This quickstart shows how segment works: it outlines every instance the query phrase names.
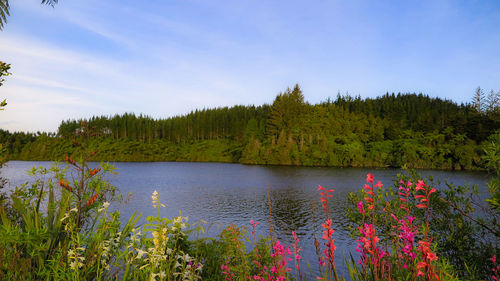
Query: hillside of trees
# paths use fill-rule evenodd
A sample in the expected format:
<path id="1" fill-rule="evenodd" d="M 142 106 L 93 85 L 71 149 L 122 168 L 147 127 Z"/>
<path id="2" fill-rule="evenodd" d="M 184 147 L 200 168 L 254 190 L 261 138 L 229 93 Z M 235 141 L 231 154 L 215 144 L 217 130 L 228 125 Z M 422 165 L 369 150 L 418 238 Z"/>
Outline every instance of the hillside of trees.
<path id="1" fill-rule="evenodd" d="M 96 160 L 113 161 L 201 161 L 234 162 L 251 164 L 358 167 L 401 167 L 469 170 L 483 168 L 483 147 L 494 132 L 500 129 L 499 93 L 492 92 L 493 101 L 489 95 L 485 99 L 481 89 L 475 95 L 482 95 L 483 99 L 471 104 L 457 104 L 451 101 L 419 94 L 387 94 L 373 99 L 338 95 L 336 99 L 313 105 L 305 102 L 301 89 L 297 86 L 277 95 L 272 105 L 226 107 L 197 110 L 186 115 L 163 119 L 153 119 L 147 116 L 130 114 L 94 117 L 88 120 L 68 120 L 61 123 L 57 133 L 11 133 L 0 129 L 0 142 L 6 146 L 11 160 L 61 160 L 74 149 L 71 141 L 83 121 L 95 129 L 96 136 L 89 140 L 90 149 L 97 150 Z"/>

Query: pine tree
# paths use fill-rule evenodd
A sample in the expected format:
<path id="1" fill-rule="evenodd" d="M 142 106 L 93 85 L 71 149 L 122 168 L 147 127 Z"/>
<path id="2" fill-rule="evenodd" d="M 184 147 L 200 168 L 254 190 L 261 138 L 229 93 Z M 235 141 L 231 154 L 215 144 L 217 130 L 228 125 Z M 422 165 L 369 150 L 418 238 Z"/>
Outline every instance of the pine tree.
<path id="1" fill-rule="evenodd" d="M 482 113 L 484 108 L 484 94 L 483 90 L 479 87 L 478 87 L 475 92 L 475 94 L 473 98 L 473 106 L 476 110 L 477 112 Z"/>
<path id="2" fill-rule="evenodd" d="M 278 137 L 283 129 L 288 135 L 292 130 L 293 126 L 299 127 L 302 115 L 306 109 L 303 95 L 298 84 L 296 84 L 293 90 L 287 89 L 284 93 L 280 93 L 273 102 L 267 126 L 267 134 L 270 136 Z"/>
<path id="3" fill-rule="evenodd" d="M 485 108 L 487 112 L 492 113 L 497 112 L 499 109 L 500 111 L 500 91 L 495 93 L 493 89 L 492 89 L 487 96 L 485 102 Z"/>

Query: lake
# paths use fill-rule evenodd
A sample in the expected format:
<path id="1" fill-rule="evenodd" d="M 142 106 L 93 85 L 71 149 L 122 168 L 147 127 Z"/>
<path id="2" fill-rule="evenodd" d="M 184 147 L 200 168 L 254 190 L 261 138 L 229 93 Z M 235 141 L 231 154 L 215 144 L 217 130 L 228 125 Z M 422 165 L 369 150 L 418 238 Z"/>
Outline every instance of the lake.
<path id="1" fill-rule="evenodd" d="M 357 243 L 348 236 L 345 213 L 347 206 L 347 196 L 349 192 L 360 190 L 364 184 L 367 173 L 372 173 L 376 181 L 380 181 L 386 186 L 392 185 L 395 176 L 403 171 L 399 169 L 338 168 L 271 166 L 256 166 L 220 163 L 158 162 L 134 163 L 123 162 L 114 164 L 118 173 L 109 178 L 125 197 L 130 191 L 133 195 L 128 204 L 114 205 L 122 214 L 122 220 L 126 220 L 135 210 L 143 213 L 142 224 L 147 216 L 156 214 L 151 203 L 151 194 L 156 189 L 160 195 L 160 201 L 166 205 L 160 213 L 168 217 L 177 216 L 181 210 L 183 216 L 189 216 L 189 222 L 193 223 L 201 219 L 207 221 L 208 230 L 206 235 L 214 237 L 226 226 L 230 223 L 251 228 L 249 223 L 250 219 L 262 223 L 258 226 L 257 234 L 268 235 L 267 221 L 269 214 L 267 194 L 269 187 L 271 196 L 272 216 L 277 237 L 288 245 L 293 241 L 291 231 L 296 230 L 300 240 L 303 259 L 310 262 L 313 272 L 318 266 L 313 244 L 313 229 L 320 231 L 320 220 L 323 216 L 319 199 L 318 185 L 335 189 L 330 202 L 331 213 L 336 231 L 334 237 L 337 248 L 336 258 L 340 271 L 346 268 L 340 264 L 342 253 L 354 252 Z M 458 185 L 470 184 L 479 185 L 481 193 L 486 193 L 485 183 L 490 179 L 485 172 L 442 171 L 424 170 L 420 173 L 425 177 L 431 176 L 436 180 L 444 182 L 448 180 Z M 2 176 L 10 180 L 8 190 L 30 179 L 25 171 L 35 165 L 49 167 L 51 162 L 10 161 L 2 170 Z M 312 201 L 314 201 L 316 212 L 315 227 L 311 215 Z"/>

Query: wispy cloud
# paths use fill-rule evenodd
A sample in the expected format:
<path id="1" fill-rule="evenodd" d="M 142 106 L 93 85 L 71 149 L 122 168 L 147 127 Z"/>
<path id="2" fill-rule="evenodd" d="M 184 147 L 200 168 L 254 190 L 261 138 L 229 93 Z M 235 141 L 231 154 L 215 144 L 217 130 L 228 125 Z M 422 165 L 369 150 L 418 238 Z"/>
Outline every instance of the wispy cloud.
<path id="1" fill-rule="evenodd" d="M 8 109 L 1 113 L 0 127 L 15 130 L 55 130 L 62 119 L 129 112 L 142 113 L 163 117 L 185 113 L 196 108 L 272 102 L 276 94 L 295 83 L 301 83 L 307 100 L 318 102 L 341 91 L 366 96 L 374 96 L 393 91 L 415 91 L 462 101 L 469 99 L 465 96 L 479 85 L 486 88 L 497 87 L 500 75 L 495 69 L 500 59 L 495 48 L 500 42 L 500 4 L 464 4 L 448 1 L 444 4 L 429 0 L 412 3 L 390 1 L 374 4 L 368 1 L 284 1 L 258 2 L 251 0 L 234 1 L 174 0 L 131 1 L 113 0 L 60 1 L 53 9 L 29 0 L 12 1 L 12 14 L 5 30 L 0 35 L 0 60 L 12 63 L 12 74 L 0 91 L 0 97 L 8 97 Z"/>
<path id="2" fill-rule="evenodd" d="M 24 84 L 31 85 L 38 87 L 50 88 L 61 89 L 86 93 L 86 89 L 79 87 L 75 87 L 65 83 L 53 80 L 42 79 L 34 77 L 27 76 L 21 75 L 16 75 L 16 80 L 19 81 Z"/>
<path id="3" fill-rule="evenodd" d="M 2 57 L 10 62 L 14 65 L 20 64 L 24 66 L 39 67 L 41 63 L 44 67 L 48 67 L 54 69 L 66 69 L 71 66 L 74 70 L 84 70 L 101 75 L 110 75 L 119 76 L 115 69 L 119 69 L 122 62 L 90 54 L 67 50 L 56 45 L 52 44 L 36 39 L 23 36 L 14 36 L 7 34 L 2 34 L 2 39 L 0 42 L 0 52 L 2 52 Z"/>
<path id="4" fill-rule="evenodd" d="M 9 77 L 5 86 L 0 89 L 0 95 L 8 98 L 9 103 L 8 110 L 2 113 L 2 127 L 13 130 L 37 130 L 41 129 L 54 131 L 62 119 L 88 117 L 94 114 L 105 115 L 127 112 L 152 114 L 157 117 L 165 117 L 181 114 L 197 108 L 231 105 L 238 103 L 237 93 L 243 89 L 237 76 L 230 71 L 197 59 L 175 58 L 175 54 L 171 54 L 167 62 L 160 60 L 155 65 L 134 60 L 124 61 L 114 60 L 89 53 L 67 50 L 55 45 L 36 39 L 19 36 L 5 35 L 6 41 L 0 41 L 0 51 L 4 56 L 5 60 L 13 64 L 13 75 Z M 39 116 L 44 116 L 45 123 L 41 124 Z"/>

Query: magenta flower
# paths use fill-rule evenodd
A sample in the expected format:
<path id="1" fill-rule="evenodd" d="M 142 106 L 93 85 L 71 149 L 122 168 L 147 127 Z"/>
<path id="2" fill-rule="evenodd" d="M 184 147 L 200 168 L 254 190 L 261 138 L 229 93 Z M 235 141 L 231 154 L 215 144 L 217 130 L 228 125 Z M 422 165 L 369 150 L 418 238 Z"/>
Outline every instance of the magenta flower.
<path id="1" fill-rule="evenodd" d="M 360 213 L 364 215 L 365 213 L 364 207 L 363 205 L 363 201 L 359 201 L 361 202 L 358 202 L 357 206 Z"/>
<path id="2" fill-rule="evenodd" d="M 374 176 L 370 173 L 368 173 L 367 176 L 366 181 L 369 183 L 374 183 Z"/>

